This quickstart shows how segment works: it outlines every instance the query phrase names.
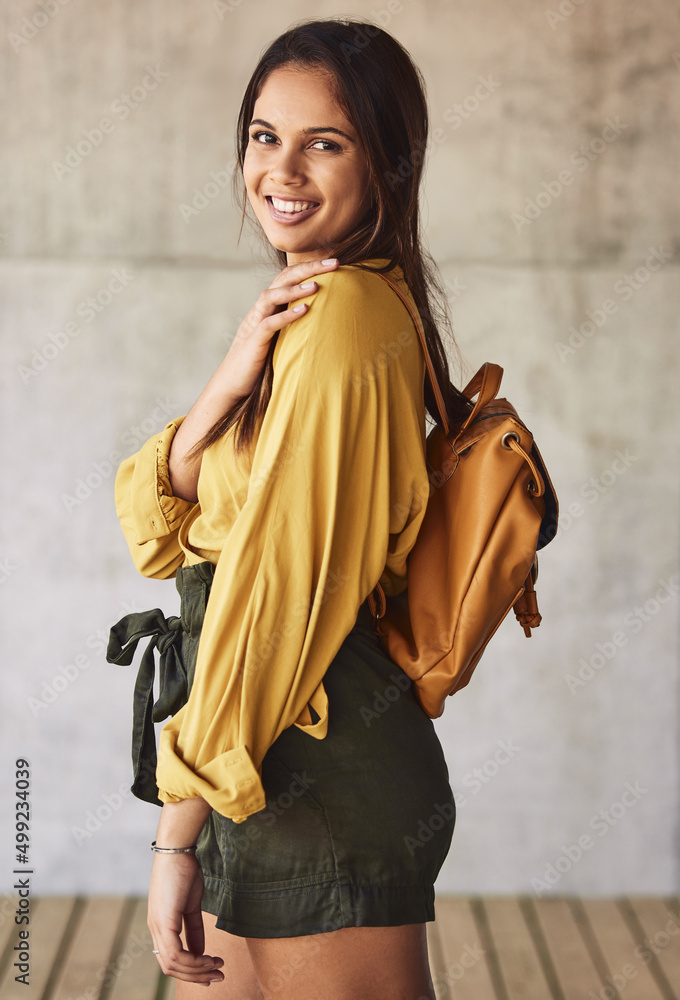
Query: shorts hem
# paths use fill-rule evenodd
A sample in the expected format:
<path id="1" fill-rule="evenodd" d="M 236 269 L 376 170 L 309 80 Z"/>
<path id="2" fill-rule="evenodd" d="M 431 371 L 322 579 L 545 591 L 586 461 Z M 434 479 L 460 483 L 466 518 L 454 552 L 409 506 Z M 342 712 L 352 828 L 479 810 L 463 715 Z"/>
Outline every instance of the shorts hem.
<path id="1" fill-rule="evenodd" d="M 334 875 L 320 876 L 313 880 L 290 880 L 298 883 L 273 888 L 271 883 L 260 888 L 229 885 L 219 878 L 204 875 L 204 891 L 201 909 L 217 917 L 216 927 L 237 936 L 257 938 L 279 938 L 318 934 L 353 926 L 396 926 L 434 921 L 434 886 L 378 886 L 341 881 Z"/>

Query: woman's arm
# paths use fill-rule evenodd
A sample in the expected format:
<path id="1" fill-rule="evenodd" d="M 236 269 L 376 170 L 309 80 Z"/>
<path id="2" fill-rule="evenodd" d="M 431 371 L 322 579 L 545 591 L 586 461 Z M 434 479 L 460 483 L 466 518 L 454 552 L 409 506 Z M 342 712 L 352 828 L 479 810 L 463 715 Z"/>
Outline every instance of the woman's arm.
<path id="1" fill-rule="evenodd" d="M 163 804 L 156 837 L 157 846 L 163 848 L 180 848 L 194 845 L 201 830 L 212 811 L 212 807 L 202 798 L 193 798 Z"/>
<path id="2" fill-rule="evenodd" d="M 168 475 L 173 496 L 195 504 L 197 497 L 197 484 L 202 458 L 188 462 L 186 455 L 214 424 L 240 399 L 251 391 L 267 356 L 270 341 L 275 332 L 306 312 L 307 303 L 282 311 L 281 306 L 315 292 L 318 287 L 314 281 L 305 289 L 298 284 L 313 275 L 333 270 L 339 265 L 336 259 L 324 263 L 317 259 L 285 268 L 261 295 L 241 325 L 226 356 L 174 434 L 168 457 Z M 181 980 L 205 984 L 223 979 L 221 957 L 203 955 L 205 940 L 201 909 L 203 878 L 197 859 L 191 854 L 169 854 L 155 853 L 149 892 L 147 921 L 163 972 Z M 164 803 L 156 835 L 157 846 L 171 848 L 186 847 L 194 844 L 213 808 L 202 798 L 195 797 Z M 187 948 L 183 947 L 180 935 L 184 929 Z"/>
<path id="3" fill-rule="evenodd" d="M 200 868 L 194 854 L 169 854 L 155 853 L 148 899 L 147 922 L 159 963 L 164 973 L 189 982 L 206 983 L 223 979 L 224 975 L 218 970 L 224 961 L 218 956 L 204 956 L 205 939 L 201 909 L 204 884 Z M 163 805 L 156 838 L 157 847 L 174 848 L 192 846 L 211 811 L 211 807 L 202 799 L 196 798 Z M 180 935 L 183 929 L 188 948 L 183 947 Z"/>
<path id="4" fill-rule="evenodd" d="M 167 804 L 200 795 L 220 814 L 240 823 L 267 805 L 259 769 L 268 749 L 285 728 L 294 724 L 320 740 L 326 735 L 328 712 L 322 681 L 329 663 L 353 626 L 359 606 L 383 574 L 388 560 L 392 571 L 405 576 L 405 562 L 423 517 L 429 488 L 425 458 L 424 359 L 418 335 L 402 302 L 380 278 L 364 271 L 341 267 L 337 273 L 318 276 L 319 291 L 301 322 L 286 326 L 275 348 L 273 393 L 253 453 L 246 499 L 219 554 L 205 615 L 190 698 L 160 732 L 156 777 L 160 799 Z M 205 468 L 205 508 L 219 504 L 222 476 L 209 477 Z M 316 722 L 307 711 L 315 698 Z"/>
<path id="5" fill-rule="evenodd" d="M 314 275 L 334 270 L 338 265 L 336 258 L 324 262 L 317 258 L 284 268 L 261 294 L 241 324 L 225 357 L 182 423 L 173 440 L 169 456 L 169 474 L 174 496 L 194 503 L 197 499 L 197 485 L 202 455 L 190 461 L 187 456 L 194 446 L 220 418 L 230 410 L 233 405 L 252 391 L 267 356 L 270 342 L 276 331 L 304 314 L 308 307 L 306 303 L 285 309 L 280 308 L 299 298 L 308 296 L 318 289 L 313 281 L 310 288 L 299 284 Z"/>

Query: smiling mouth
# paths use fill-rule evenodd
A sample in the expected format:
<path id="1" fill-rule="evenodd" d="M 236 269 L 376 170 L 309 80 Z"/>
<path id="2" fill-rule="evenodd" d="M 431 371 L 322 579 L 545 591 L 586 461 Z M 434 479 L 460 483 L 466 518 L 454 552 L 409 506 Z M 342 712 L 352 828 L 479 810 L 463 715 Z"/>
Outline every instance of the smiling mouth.
<path id="1" fill-rule="evenodd" d="M 304 200 L 289 201 L 270 196 L 266 196 L 266 200 L 273 214 L 277 216 L 285 216 L 293 218 L 307 215 L 320 205 L 316 202 Z"/>

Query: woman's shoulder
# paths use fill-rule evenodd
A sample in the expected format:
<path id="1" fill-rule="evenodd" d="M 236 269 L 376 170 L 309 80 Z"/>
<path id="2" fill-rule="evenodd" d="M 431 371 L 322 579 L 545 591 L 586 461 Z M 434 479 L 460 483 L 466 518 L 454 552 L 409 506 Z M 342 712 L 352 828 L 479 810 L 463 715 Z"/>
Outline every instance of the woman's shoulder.
<path id="1" fill-rule="evenodd" d="M 317 275 L 313 278 L 321 288 L 327 288 L 332 298 L 344 297 L 346 301 L 355 300 L 369 303 L 378 297 L 381 303 L 395 301 L 395 306 L 400 306 L 398 297 L 377 271 L 378 267 L 386 265 L 389 261 L 377 259 L 355 264 L 341 265 L 336 270 Z M 401 268 L 396 265 L 386 273 L 390 279 L 398 284 L 403 291 L 407 291 Z"/>
<path id="2" fill-rule="evenodd" d="M 291 364 L 297 363 L 317 370 L 316 365 L 338 370 L 363 368 L 366 360 L 386 350 L 393 341 L 398 344 L 400 357 L 405 361 L 417 362 L 420 350 L 418 336 L 407 308 L 392 287 L 377 274 L 366 268 L 353 265 L 342 265 L 334 271 L 314 276 L 319 289 L 312 295 L 299 301 L 309 303 L 307 313 L 282 329 L 280 341 L 274 355 L 275 366 L 280 365 L 279 358 L 283 354 Z M 388 273 L 405 294 L 409 294 L 400 269 L 394 268 Z M 378 267 L 383 261 L 365 262 Z"/>
<path id="3" fill-rule="evenodd" d="M 387 261 L 365 261 L 367 266 L 343 265 L 334 270 L 313 277 L 319 288 L 307 301 L 311 304 L 307 315 L 311 324 L 316 318 L 330 332 L 331 327 L 340 331 L 349 327 L 362 327 L 368 336 L 371 329 L 379 337 L 387 330 L 412 326 L 412 321 L 407 308 L 395 290 L 374 269 Z M 407 297 L 411 298 L 400 267 L 393 267 L 387 275 Z"/>

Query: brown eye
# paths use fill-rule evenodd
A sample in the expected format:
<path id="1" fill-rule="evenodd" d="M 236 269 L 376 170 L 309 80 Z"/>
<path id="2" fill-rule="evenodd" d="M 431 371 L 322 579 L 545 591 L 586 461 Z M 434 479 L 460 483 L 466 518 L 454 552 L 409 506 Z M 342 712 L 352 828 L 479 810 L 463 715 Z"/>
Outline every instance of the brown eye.
<path id="1" fill-rule="evenodd" d="M 260 144 L 273 144 L 271 143 L 262 141 L 261 137 L 268 137 L 272 139 L 275 144 L 277 138 L 271 133 L 266 132 L 262 131 L 258 131 L 251 135 L 251 141 L 260 142 Z"/>

